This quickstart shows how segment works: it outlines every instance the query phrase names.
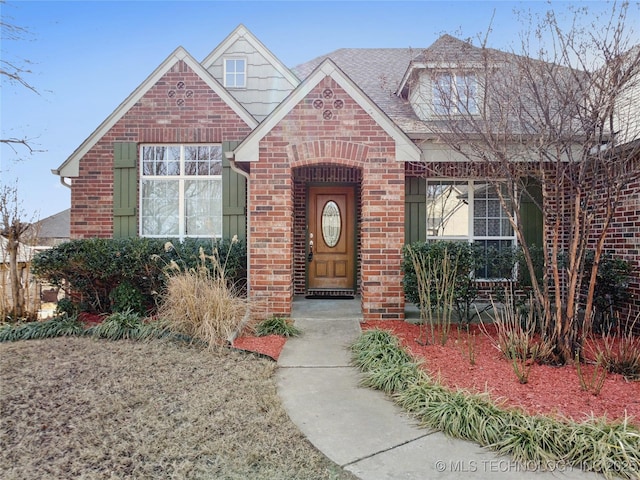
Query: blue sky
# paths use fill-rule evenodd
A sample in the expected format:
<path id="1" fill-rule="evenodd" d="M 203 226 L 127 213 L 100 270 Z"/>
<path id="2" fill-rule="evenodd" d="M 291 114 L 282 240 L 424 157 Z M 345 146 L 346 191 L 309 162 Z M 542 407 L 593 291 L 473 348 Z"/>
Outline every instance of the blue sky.
<path id="1" fill-rule="evenodd" d="M 0 148 L 0 178 L 2 184 L 12 184 L 16 178 L 26 218 L 44 218 L 70 206 L 70 191 L 49 171 L 58 167 L 131 92 L 178 46 L 184 46 L 198 61 L 203 59 L 241 22 L 286 65 L 291 67 L 342 47 L 427 47 L 444 32 L 463 38 L 476 37 L 487 29 L 495 12 L 489 46 L 506 49 L 517 41 L 521 28 L 514 16 L 514 9 L 541 13 L 549 8 L 544 1 L 515 2 L 505 1 L 412 1 L 408 2 L 362 1 L 233 1 L 8 1 L 0 5 L 1 21 L 28 29 L 28 33 L 15 41 L 2 38 L 1 53 L 3 60 L 29 60 L 32 73 L 24 77 L 40 94 L 7 83 L 3 77 L 1 85 L 1 138 L 28 137 L 39 151 L 32 154 L 19 146 L 16 153 L 4 144 Z M 595 13 L 607 7 L 604 2 L 594 1 L 553 2 L 554 11 L 560 12 L 577 5 L 586 7 Z M 634 5 L 629 25 L 640 25 L 639 9 Z"/>

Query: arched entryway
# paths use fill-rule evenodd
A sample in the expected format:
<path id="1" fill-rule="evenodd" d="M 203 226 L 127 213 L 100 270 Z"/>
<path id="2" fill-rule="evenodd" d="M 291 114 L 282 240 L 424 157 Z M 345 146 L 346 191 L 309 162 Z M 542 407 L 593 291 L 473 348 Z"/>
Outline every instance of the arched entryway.
<path id="1" fill-rule="evenodd" d="M 361 187 L 362 171 L 358 168 L 326 163 L 293 168 L 294 238 L 294 294 L 299 295 L 332 297 L 358 294 L 360 287 L 360 251 Z M 327 223 L 333 214 L 333 227 Z M 323 233 L 323 218 L 325 224 Z"/>

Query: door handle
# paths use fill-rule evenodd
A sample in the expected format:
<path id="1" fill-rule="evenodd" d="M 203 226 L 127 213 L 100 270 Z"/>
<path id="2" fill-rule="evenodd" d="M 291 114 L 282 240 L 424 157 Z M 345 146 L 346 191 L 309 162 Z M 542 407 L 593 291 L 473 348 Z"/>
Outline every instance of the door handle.
<path id="1" fill-rule="evenodd" d="M 311 240 L 310 239 L 309 244 L 308 263 L 311 263 L 313 259 L 313 240 Z M 311 233 L 311 239 L 313 235 Z"/>

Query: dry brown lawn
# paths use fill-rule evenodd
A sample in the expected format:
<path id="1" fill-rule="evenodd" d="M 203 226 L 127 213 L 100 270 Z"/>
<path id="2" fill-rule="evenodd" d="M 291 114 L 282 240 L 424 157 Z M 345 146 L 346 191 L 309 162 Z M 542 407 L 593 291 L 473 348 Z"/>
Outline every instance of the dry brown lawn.
<path id="1" fill-rule="evenodd" d="M 289 420 L 278 399 L 274 379 L 275 363 L 254 356 L 235 352 L 217 352 L 163 342 L 98 341 L 90 338 L 57 338 L 53 339 L 0 344 L 0 478 L 7 479 L 246 479 L 355 479 L 352 475 L 342 470 L 317 451 Z"/>

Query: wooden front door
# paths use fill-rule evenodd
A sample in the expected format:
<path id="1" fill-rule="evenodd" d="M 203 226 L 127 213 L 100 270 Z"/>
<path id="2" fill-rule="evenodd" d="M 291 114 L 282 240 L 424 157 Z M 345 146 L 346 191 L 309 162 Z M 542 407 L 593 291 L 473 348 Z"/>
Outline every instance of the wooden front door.
<path id="1" fill-rule="evenodd" d="M 307 265 L 308 291 L 355 291 L 355 267 L 356 263 L 355 232 L 356 225 L 355 190 L 354 186 L 310 186 L 308 191 L 307 240 Z"/>

